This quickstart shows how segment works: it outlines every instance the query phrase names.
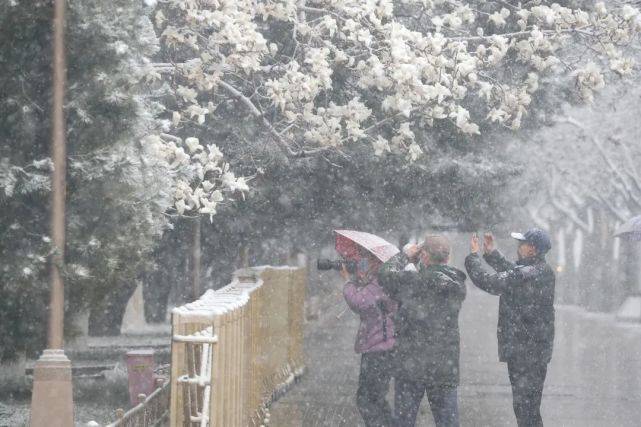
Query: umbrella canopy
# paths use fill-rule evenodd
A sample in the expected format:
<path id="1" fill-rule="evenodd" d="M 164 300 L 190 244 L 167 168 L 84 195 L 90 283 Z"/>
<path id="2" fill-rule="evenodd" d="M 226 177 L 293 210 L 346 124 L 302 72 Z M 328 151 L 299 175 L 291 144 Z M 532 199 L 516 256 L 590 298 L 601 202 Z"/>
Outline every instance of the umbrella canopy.
<path id="1" fill-rule="evenodd" d="M 359 259 L 359 247 L 364 248 L 383 262 L 385 262 L 398 253 L 399 249 L 394 245 L 379 237 L 369 233 L 350 230 L 333 230 L 336 234 L 336 249 L 339 254 L 348 259 Z"/>
<path id="2" fill-rule="evenodd" d="M 629 240 L 636 241 L 641 241 L 641 216 L 637 216 L 632 218 L 625 223 L 618 229 L 614 235 L 616 237 L 624 238 Z"/>

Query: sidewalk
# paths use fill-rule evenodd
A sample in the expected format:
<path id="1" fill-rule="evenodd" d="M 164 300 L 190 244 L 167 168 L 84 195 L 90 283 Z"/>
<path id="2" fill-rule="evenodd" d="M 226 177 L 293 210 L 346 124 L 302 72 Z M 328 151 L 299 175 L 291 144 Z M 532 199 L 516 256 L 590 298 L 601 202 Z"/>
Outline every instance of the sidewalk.
<path id="1" fill-rule="evenodd" d="M 601 427 L 641 425 L 641 326 L 627 326 L 616 324 L 611 316 L 587 314 L 573 308 L 561 307 L 557 309 L 555 352 L 546 383 L 542 411 L 546 427 L 553 426 Z M 323 314 L 320 320 L 308 324 L 306 344 L 308 372 L 301 382 L 272 407 L 270 424 L 277 427 L 358 426 L 362 424 L 354 403 L 358 374 L 358 358 L 352 350 L 357 324 L 356 316 L 348 312 L 339 319 L 335 316 L 345 308 L 338 305 Z M 511 406 L 511 393 L 505 365 L 498 362 L 496 336 L 498 298 L 490 296 L 470 287 L 460 318 L 462 342 L 460 404 L 462 426 L 487 426 L 496 427 L 516 425 Z M 429 408 L 424 399 L 417 426 L 434 426 Z"/>

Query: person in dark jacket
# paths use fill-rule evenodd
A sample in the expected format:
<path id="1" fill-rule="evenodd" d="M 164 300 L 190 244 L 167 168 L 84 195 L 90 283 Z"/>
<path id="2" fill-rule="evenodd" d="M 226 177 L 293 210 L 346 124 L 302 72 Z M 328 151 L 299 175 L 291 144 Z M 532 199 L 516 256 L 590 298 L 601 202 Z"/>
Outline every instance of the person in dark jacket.
<path id="1" fill-rule="evenodd" d="M 552 355 L 554 335 L 554 311 L 555 273 L 545 260 L 545 255 L 551 248 L 550 239 L 545 231 L 534 228 L 524 234 L 512 232 L 512 237 L 519 241 L 517 263 L 509 262 L 495 247 L 493 235 L 485 234 L 484 251 L 484 259 L 497 272 L 492 275 L 483 269 L 480 257 L 480 244 L 477 235 L 472 237 L 471 252 L 465 262 L 468 274 L 475 285 L 490 294 L 500 296 L 498 330 L 499 360 L 507 363 L 508 371 L 513 394 L 513 407 L 519 427 L 534 427 L 543 426 L 540 410 L 543 388 L 549 362 Z"/>
<path id="2" fill-rule="evenodd" d="M 400 303 L 396 318 L 396 347 L 393 358 L 395 385 L 395 418 L 397 427 L 409 427 L 415 425 L 417 414 L 423 395 L 427 395 L 435 422 L 438 427 L 455 427 L 459 425 L 458 406 L 459 363 L 460 343 L 458 320 L 459 312 L 466 293 L 465 281 L 466 275 L 461 271 L 447 265 L 450 251 L 449 241 L 441 236 L 428 236 L 420 247 L 409 249 L 410 257 L 400 254 L 388 261 L 379 271 L 379 282 L 392 298 Z M 409 267 L 413 257 L 420 259 L 417 269 Z"/>

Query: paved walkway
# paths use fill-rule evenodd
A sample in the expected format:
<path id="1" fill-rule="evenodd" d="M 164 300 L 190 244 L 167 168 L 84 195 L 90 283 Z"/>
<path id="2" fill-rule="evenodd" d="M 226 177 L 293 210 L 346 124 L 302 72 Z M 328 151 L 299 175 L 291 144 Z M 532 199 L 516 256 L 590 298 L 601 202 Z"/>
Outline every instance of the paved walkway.
<path id="1" fill-rule="evenodd" d="M 641 326 L 618 325 L 607 315 L 589 315 L 574 308 L 557 308 L 557 335 L 555 351 L 544 393 L 542 412 L 546 427 L 553 426 L 641 426 Z M 337 304 L 333 308 L 324 312 L 320 320 L 308 323 L 306 346 L 308 373 L 301 382 L 272 407 L 271 425 L 275 427 L 358 426 L 363 425 L 354 404 L 359 362 L 352 349 L 357 323 L 355 316 L 348 312 L 337 318 L 338 314 L 344 309 L 344 304 Z M 487 426 L 496 427 L 516 425 L 511 406 L 511 394 L 505 366 L 497 360 L 496 328 L 498 299 L 470 287 L 460 318 L 462 339 L 460 404 L 462 426 Z M 417 426 L 434 426 L 429 408 L 424 399 Z"/>

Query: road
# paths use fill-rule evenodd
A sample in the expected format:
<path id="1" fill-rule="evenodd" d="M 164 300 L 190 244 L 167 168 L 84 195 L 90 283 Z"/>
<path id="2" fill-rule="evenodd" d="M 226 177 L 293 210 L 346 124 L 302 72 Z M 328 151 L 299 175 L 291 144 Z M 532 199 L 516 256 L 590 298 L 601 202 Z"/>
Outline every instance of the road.
<path id="1" fill-rule="evenodd" d="M 571 307 L 557 307 L 555 350 L 544 392 L 542 415 L 546 426 L 641 426 L 641 325 L 618 325 L 611 316 L 590 314 Z M 359 361 L 352 349 L 358 323 L 355 316 L 348 312 L 337 318 L 345 307 L 338 301 L 335 305 L 323 313 L 319 320 L 307 323 L 306 343 L 308 373 L 301 382 L 272 407 L 270 424 L 275 427 L 358 426 L 362 424 L 355 405 Z M 460 404 L 461 426 L 516 426 L 511 406 L 511 393 L 505 364 L 498 362 L 496 336 L 498 299 L 471 287 L 459 318 L 462 338 Z M 430 410 L 424 398 L 417 426 L 433 426 Z"/>

